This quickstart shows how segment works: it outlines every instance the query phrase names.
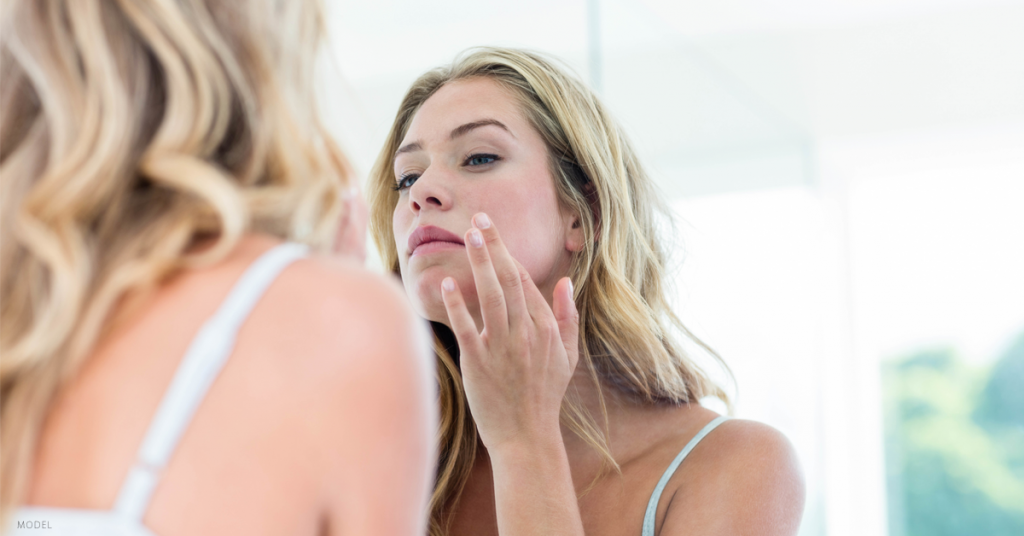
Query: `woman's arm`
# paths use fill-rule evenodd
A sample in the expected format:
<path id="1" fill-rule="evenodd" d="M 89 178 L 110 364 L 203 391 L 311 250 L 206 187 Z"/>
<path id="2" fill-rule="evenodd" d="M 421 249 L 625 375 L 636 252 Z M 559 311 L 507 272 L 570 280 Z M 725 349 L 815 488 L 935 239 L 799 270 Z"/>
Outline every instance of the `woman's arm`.
<path id="1" fill-rule="evenodd" d="M 575 491 L 563 442 L 560 436 L 550 438 L 547 445 L 540 442 L 509 445 L 496 451 L 487 451 L 490 457 L 495 489 L 495 498 L 498 527 L 500 536 L 540 535 L 584 535 L 583 528 Z"/>
<path id="2" fill-rule="evenodd" d="M 480 332 L 453 277 L 442 282 L 442 294 L 452 328 L 459 342 L 461 370 L 471 411 L 491 460 L 499 535 L 505 536 L 548 535 L 583 535 L 583 528 L 559 423 L 561 402 L 578 359 L 578 320 L 570 281 L 564 277 L 554 288 L 553 306 L 549 306 L 526 271 L 509 255 L 496 230 L 483 214 L 477 214 L 465 240 L 480 306 L 483 328 Z"/>

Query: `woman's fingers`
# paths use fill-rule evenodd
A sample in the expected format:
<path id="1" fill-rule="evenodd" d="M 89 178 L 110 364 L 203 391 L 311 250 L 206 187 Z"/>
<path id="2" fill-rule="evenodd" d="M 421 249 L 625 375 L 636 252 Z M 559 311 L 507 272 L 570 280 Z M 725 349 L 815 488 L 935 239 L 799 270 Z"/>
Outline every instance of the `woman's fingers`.
<path id="1" fill-rule="evenodd" d="M 482 234 L 477 228 L 471 228 L 466 234 L 464 239 L 472 270 L 480 308 L 480 312 L 485 328 L 489 334 L 496 335 L 508 332 L 508 318 L 504 292 L 497 280 L 488 250 Z"/>
<path id="2" fill-rule="evenodd" d="M 368 209 L 357 188 L 353 187 L 343 194 L 344 213 L 340 221 L 333 249 L 337 254 L 356 258 L 360 264 L 365 263 L 366 251 L 365 246 L 368 217 Z"/>
<path id="3" fill-rule="evenodd" d="M 552 318 L 551 308 L 546 299 L 533 281 L 527 270 L 517 261 L 512 259 L 520 275 L 524 298 L 529 314 L 535 324 Z"/>
<path id="4" fill-rule="evenodd" d="M 475 322 L 467 308 L 461 291 L 452 277 L 446 277 L 442 282 L 442 297 L 449 319 L 451 327 L 463 355 L 469 354 L 475 356 L 483 354 L 483 345 Z"/>
<path id="5" fill-rule="evenodd" d="M 523 275 L 523 285 L 525 298 L 531 317 L 538 326 L 545 322 L 554 322 L 562 345 L 567 354 L 570 370 L 574 370 L 578 358 L 579 318 L 574 299 L 571 280 L 567 277 L 561 279 L 555 286 L 553 300 L 550 306 L 541 292 L 532 281 L 525 269 L 518 261 L 514 261 L 517 267 Z"/>
<path id="6" fill-rule="evenodd" d="M 484 213 L 473 216 L 474 228 L 470 229 L 465 238 L 468 253 L 473 272 L 485 327 L 489 327 L 492 331 L 500 326 L 507 331 L 512 323 L 522 319 L 527 312 L 523 291 L 520 271 L 504 245 L 497 230 Z"/>

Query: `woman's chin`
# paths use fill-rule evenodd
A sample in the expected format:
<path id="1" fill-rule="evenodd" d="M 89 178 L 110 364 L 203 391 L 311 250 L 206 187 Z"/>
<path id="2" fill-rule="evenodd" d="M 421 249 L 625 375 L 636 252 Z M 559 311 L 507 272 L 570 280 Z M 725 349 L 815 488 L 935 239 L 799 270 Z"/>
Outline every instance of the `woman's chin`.
<path id="1" fill-rule="evenodd" d="M 441 283 L 444 278 L 439 276 L 437 277 L 422 277 L 417 280 L 414 288 L 407 288 L 409 295 L 416 297 L 412 300 L 415 311 L 429 321 L 437 322 L 451 326 L 441 293 Z M 476 300 L 475 287 L 471 278 L 468 285 L 461 280 L 456 279 L 468 307 L 470 300 Z"/>
<path id="2" fill-rule="evenodd" d="M 406 281 L 406 289 L 414 308 L 419 315 L 428 320 L 437 322 L 448 323 L 446 310 L 441 295 L 441 285 L 442 277 L 419 277 L 411 287 Z"/>
<path id="3" fill-rule="evenodd" d="M 424 318 L 432 322 L 437 322 L 450 327 L 450 322 L 448 318 L 447 312 L 442 302 L 439 300 L 436 302 L 429 302 L 421 304 L 419 308 L 421 313 Z"/>

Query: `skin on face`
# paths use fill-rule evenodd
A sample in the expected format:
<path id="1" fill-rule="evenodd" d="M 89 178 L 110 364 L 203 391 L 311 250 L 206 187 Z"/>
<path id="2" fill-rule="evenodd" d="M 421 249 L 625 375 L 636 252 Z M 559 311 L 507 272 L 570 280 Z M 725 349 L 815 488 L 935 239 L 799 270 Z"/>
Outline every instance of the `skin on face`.
<path id="1" fill-rule="evenodd" d="M 511 256 L 525 268 L 550 304 L 555 283 L 569 273 L 572 251 L 578 248 L 572 214 L 558 203 L 548 152 L 541 136 L 527 120 L 513 96 L 500 85 L 485 77 L 447 83 L 425 102 L 413 118 L 394 161 L 395 182 L 402 188 L 393 217 L 394 235 L 403 282 L 416 310 L 425 318 L 450 325 L 441 296 L 441 280 L 450 275 L 462 291 L 474 320 L 482 327 L 474 281 L 465 246 L 449 243 L 432 244 L 409 251 L 409 238 L 419 227 L 432 226 L 450 232 L 464 242 L 474 214 L 483 212 L 492 220 Z"/>

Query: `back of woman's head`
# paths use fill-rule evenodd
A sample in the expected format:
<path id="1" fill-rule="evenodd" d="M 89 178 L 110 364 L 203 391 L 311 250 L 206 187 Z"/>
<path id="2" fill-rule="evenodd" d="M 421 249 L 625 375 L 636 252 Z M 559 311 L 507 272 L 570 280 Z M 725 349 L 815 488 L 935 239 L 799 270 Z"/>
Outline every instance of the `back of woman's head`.
<path id="1" fill-rule="evenodd" d="M 484 48 L 470 50 L 450 65 L 426 73 L 415 81 L 405 96 L 373 171 L 368 189 L 371 211 L 370 228 L 386 266 L 397 274 L 399 266 L 391 219 L 400 194 L 394 188 L 393 160 L 417 111 L 444 84 L 481 77 L 496 81 L 516 99 L 525 116 L 545 141 L 559 202 L 577 214 L 586 238 L 584 249 L 574 256 L 570 275 L 574 285 L 582 340 L 580 362 L 599 390 L 606 385 L 642 403 L 684 403 L 710 395 L 725 396 L 688 357 L 676 340 L 679 335 L 690 336 L 668 305 L 665 284 L 666 253 L 659 238 L 659 218 L 668 218 L 654 187 L 626 137 L 600 101 L 588 88 L 556 63 L 537 54 L 512 49 Z M 458 497 L 474 452 L 475 436 L 457 369 L 457 356 L 450 354 L 454 339 L 443 325 L 434 323 L 442 399 L 442 457 L 433 504 L 432 532 L 444 532 L 440 512 Z M 569 423 L 614 465 L 595 417 L 587 414 L 569 396 L 563 409 Z"/>
<path id="2" fill-rule="evenodd" d="M 333 238 L 347 166 L 320 123 L 313 105 L 312 68 L 323 30 L 320 7 L 315 1 L 267 0 L 12 0 L 4 3 L 0 42 L 0 176 L 0 234 L 0 353 L 2 482 L 0 508 L 5 515 L 22 494 L 40 425 L 59 387 L 77 372 L 83 358 L 111 323 L 111 313 L 183 267 L 212 262 L 227 254 L 245 231 L 263 232 L 325 248 Z"/>

